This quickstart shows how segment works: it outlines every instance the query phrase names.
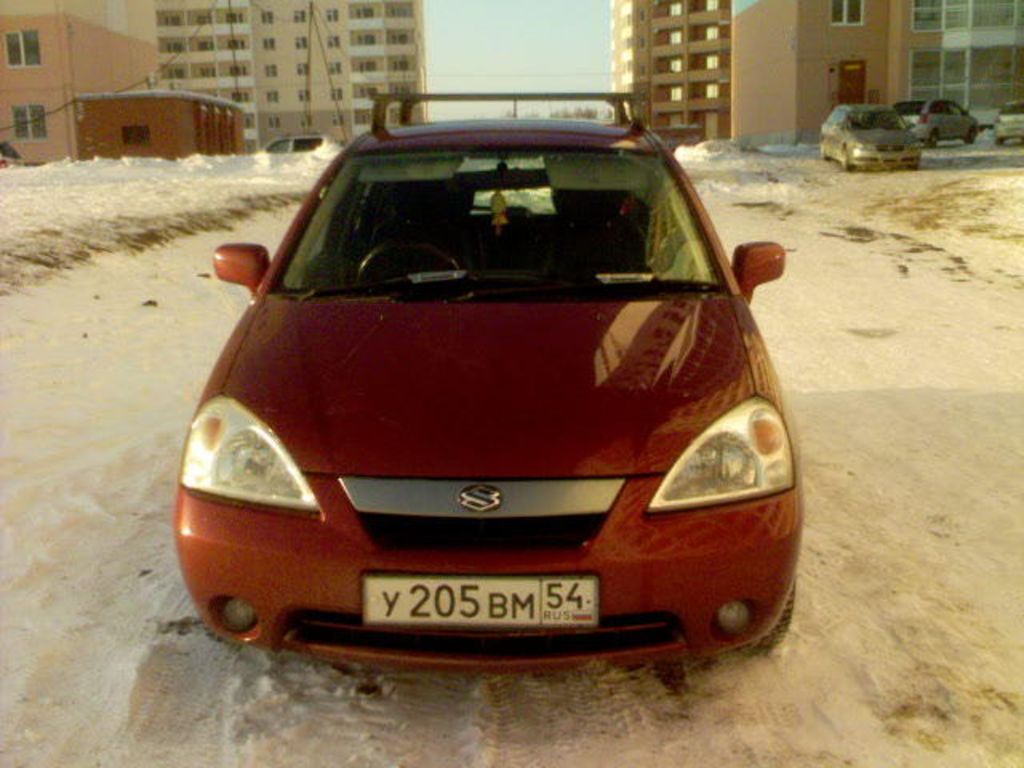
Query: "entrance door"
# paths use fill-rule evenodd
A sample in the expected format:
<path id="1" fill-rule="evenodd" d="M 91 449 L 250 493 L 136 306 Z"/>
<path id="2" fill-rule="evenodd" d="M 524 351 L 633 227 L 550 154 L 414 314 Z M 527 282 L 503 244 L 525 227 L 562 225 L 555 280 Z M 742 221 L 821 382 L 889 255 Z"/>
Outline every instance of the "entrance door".
<path id="1" fill-rule="evenodd" d="M 863 104 L 866 100 L 866 63 L 862 60 L 852 60 L 839 62 L 838 104 Z"/>

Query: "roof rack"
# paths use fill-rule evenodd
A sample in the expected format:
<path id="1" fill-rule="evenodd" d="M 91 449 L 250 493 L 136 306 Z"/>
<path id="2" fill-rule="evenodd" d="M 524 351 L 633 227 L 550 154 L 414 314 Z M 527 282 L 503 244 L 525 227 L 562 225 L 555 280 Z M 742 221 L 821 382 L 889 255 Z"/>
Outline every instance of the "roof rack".
<path id="1" fill-rule="evenodd" d="M 399 126 L 412 125 L 412 114 L 414 107 L 423 102 L 454 102 L 511 101 L 515 112 L 518 101 L 600 101 L 608 103 L 614 109 L 614 124 L 631 128 L 634 132 L 640 132 L 645 128 L 637 106 L 638 98 L 634 93 L 612 92 L 578 92 L 572 93 L 527 92 L 523 93 L 436 93 L 380 94 L 374 96 L 372 124 L 371 131 L 378 136 L 387 136 L 387 110 L 392 103 L 400 103 Z"/>

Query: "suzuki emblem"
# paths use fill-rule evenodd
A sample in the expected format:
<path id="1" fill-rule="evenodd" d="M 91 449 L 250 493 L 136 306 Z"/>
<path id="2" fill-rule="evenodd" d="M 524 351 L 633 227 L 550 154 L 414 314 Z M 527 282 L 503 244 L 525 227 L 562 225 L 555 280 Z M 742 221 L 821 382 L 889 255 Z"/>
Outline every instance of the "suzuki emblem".
<path id="1" fill-rule="evenodd" d="M 502 503 L 502 492 L 498 488 L 488 485 L 473 485 L 465 488 L 459 493 L 458 504 L 465 509 L 475 512 L 487 512 L 499 508 Z"/>

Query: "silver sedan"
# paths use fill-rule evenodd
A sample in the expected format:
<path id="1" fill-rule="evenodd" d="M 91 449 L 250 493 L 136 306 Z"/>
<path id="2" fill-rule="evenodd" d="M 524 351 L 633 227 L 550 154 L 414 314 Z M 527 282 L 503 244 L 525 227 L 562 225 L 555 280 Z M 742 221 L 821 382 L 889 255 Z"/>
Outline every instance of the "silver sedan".
<path id="1" fill-rule="evenodd" d="M 862 168 L 918 169 L 920 162 L 922 144 L 896 111 L 890 107 L 871 105 L 840 105 L 834 109 L 821 128 L 821 157 L 826 160 L 837 160 L 846 171 Z"/>

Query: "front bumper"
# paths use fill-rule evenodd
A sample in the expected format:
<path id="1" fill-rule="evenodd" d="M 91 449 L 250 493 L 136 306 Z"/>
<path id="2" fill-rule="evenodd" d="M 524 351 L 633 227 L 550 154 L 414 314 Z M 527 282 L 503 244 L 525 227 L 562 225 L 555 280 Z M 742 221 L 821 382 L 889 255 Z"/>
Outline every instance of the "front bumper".
<path id="1" fill-rule="evenodd" d="M 1024 139 L 1024 122 L 1017 122 L 1013 123 L 997 123 L 995 126 L 995 138 L 1000 140 L 1013 139 Z"/>
<path id="2" fill-rule="evenodd" d="M 851 164 L 859 168 L 911 168 L 919 166 L 921 155 L 921 149 L 914 146 L 897 150 L 886 150 L 866 148 L 854 148 L 850 153 Z"/>
<path id="3" fill-rule="evenodd" d="M 594 659 L 623 663 L 713 654 L 757 641 L 774 627 L 792 590 L 802 525 L 802 506 L 798 488 L 766 499 L 691 511 L 650 516 L 645 511 L 660 482 L 660 477 L 635 478 L 626 483 L 598 533 L 582 546 L 529 547 L 387 548 L 370 537 L 335 477 L 309 477 L 324 513 L 314 519 L 227 502 L 179 490 L 174 525 L 183 577 L 202 618 L 217 634 L 268 648 L 296 650 L 334 662 L 364 662 L 378 665 L 502 671 L 531 670 L 579 664 Z M 487 575 L 498 574 L 596 574 L 600 580 L 600 628 L 593 630 L 453 632 L 383 631 L 361 627 L 362 575 L 369 572 Z M 228 597 L 242 597 L 253 605 L 261 621 L 251 631 L 238 635 L 226 631 L 218 611 Z M 723 602 L 746 600 L 754 616 L 746 632 L 731 637 L 717 627 L 714 615 Z"/>

